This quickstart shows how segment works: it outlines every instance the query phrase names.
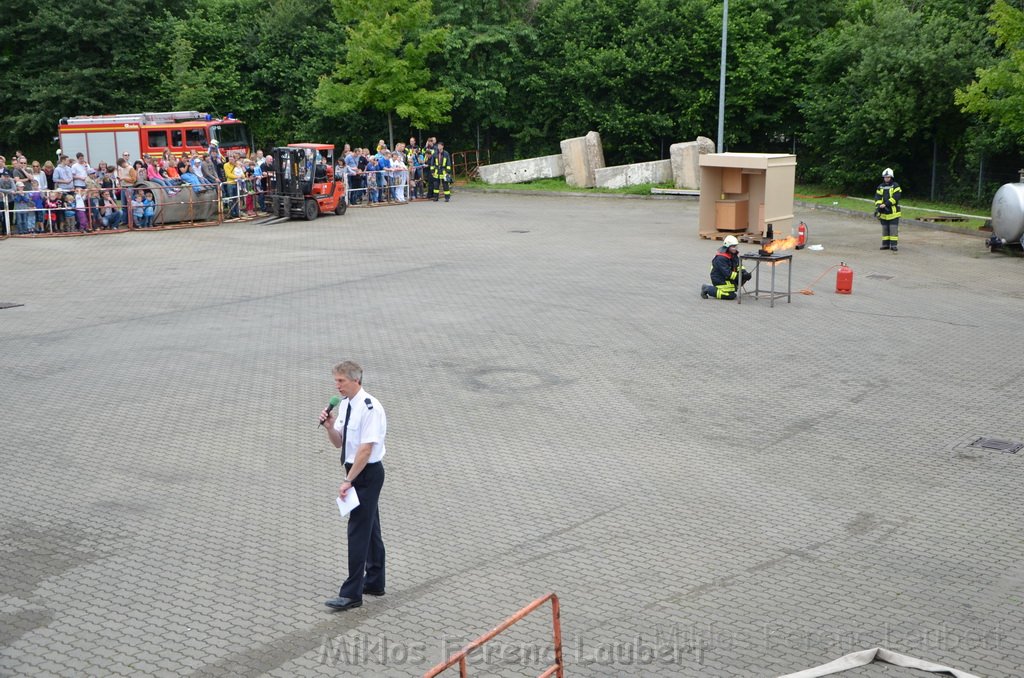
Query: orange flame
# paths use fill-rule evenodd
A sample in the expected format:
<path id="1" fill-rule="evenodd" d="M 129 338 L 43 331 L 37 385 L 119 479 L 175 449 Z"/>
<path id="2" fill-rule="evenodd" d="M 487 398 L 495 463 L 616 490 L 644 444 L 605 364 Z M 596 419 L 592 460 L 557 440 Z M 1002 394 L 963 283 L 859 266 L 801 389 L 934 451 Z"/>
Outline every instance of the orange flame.
<path id="1" fill-rule="evenodd" d="M 785 250 L 795 248 L 798 243 L 798 237 L 793 236 L 782 239 L 774 240 L 763 246 L 764 251 L 770 254 L 780 250 Z"/>

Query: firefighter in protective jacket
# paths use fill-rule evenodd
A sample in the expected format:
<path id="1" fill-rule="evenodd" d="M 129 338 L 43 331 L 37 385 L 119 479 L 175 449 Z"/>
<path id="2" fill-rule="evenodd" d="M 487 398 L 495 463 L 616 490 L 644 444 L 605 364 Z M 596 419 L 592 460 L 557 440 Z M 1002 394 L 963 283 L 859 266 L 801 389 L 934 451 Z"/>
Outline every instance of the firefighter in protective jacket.
<path id="1" fill-rule="evenodd" d="M 435 152 L 428 162 L 432 177 L 433 195 L 432 199 L 436 202 L 443 191 L 445 203 L 450 201 L 451 195 L 452 167 L 452 162 L 449 153 L 445 151 L 443 142 L 439 141 L 436 146 Z"/>
<path id="2" fill-rule="evenodd" d="M 725 237 L 723 246 L 719 248 L 712 261 L 710 276 L 712 285 L 704 284 L 701 291 L 701 298 L 706 299 L 710 297 L 728 300 L 737 299 L 737 283 L 741 286 L 750 280 L 751 274 L 743 268 L 738 251 L 738 239 L 731 235 Z"/>
<path id="3" fill-rule="evenodd" d="M 901 215 L 900 206 L 901 190 L 900 186 L 894 179 L 892 168 L 885 168 L 882 174 L 882 183 L 877 186 L 875 197 L 875 214 L 878 218 L 882 227 L 882 241 L 881 250 L 890 250 L 894 252 L 898 252 L 898 228 Z"/>

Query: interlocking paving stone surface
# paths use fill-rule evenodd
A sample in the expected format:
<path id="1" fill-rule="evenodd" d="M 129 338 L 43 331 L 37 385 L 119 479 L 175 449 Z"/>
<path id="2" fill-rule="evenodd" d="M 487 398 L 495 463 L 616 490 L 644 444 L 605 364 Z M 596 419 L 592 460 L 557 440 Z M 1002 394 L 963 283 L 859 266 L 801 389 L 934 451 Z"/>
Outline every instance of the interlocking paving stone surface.
<path id="1" fill-rule="evenodd" d="M 718 243 L 697 238 L 696 201 L 518 196 L 462 192 L 448 205 L 427 203 L 268 226 L 250 223 L 167 232 L 0 242 L 3 297 L 26 305 L 0 311 L 0 391 L 4 399 L 0 508 L 0 676 L 417 676 L 542 593 L 559 593 L 569 676 L 778 676 L 878 645 L 987 676 L 1021 676 L 1024 663 L 1024 543 L 1021 530 L 1024 457 L 966 447 L 980 435 L 1024 441 L 1024 262 L 986 252 L 982 239 L 904 226 L 898 255 L 878 251 L 879 227 L 871 221 L 818 210 L 797 210 L 825 251 L 794 253 L 794 292 L 842 260 L 855 270 L 852 296 L 834 295 L 834 270 L 790 303 L 703 301 L 697 296 Z M 381 519 L 388 552 L 388 595 L 341 614 L 322 607 L 344 578 L 345 532 L 333 502 L 339 477 L 337 455 L 314 422 L 333 392 L 330 366 L 347 357 L 365 365 L 365 385 L 387 408 L 390 426 Z M 473 658 L 473 675 L 536 676 L 550 649 L 550 616 L 542 609 Z M 912 676 L 921 672 L 872 664 L 850 676 Z"/>

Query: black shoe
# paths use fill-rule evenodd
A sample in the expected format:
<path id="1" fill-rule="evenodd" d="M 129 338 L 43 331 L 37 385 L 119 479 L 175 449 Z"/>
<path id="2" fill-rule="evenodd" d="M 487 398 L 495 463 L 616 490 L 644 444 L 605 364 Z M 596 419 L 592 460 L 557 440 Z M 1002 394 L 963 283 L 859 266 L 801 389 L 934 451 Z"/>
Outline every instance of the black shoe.
<path id="1" fill-rule="evenodd" d="M 324 605 L 334 610 L 341 611 L 359 607 L 362 605 L 362 600 L 356 600 L 344 597 L 336 597 L 325 601 Z"/>
<path id="2" fill-rule="evenodd" d="M 898 247 L 894 245 L 890 248 L 892 252 L 896 253 L 898 251 Z"/>
<path id="3" fill-rule="evenodd" d="M 363 594 L 377 597 L 384 596 L 387 592 L 383 589 L 364 589 Z"/>
<path id="4" fill-rule="evenodd" d="M 890 248 L 890 246 L 888 245 L 884 245 L 879 248 L 881 250 L 889 250 Z"/>
<path id="5" fill-rule="evenodd" d="M 450 202 L 450 198 L 445 198 L 445 203 Z"/>
<path id="6" fill-rule="evenodd" d="M 708 299 L 709 297 L 707 290 L 702 288 L 700 295 L 702 299 Z"/>

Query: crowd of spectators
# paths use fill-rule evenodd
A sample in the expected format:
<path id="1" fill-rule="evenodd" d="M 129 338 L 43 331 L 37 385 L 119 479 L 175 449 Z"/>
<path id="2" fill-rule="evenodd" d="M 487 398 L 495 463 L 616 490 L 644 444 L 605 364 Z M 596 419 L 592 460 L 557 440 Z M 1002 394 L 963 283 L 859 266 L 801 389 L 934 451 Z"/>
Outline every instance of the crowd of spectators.
<path id="1" fill-rule="evenodd" d="M 398 142 L 392 151 L 383 140 L 379 140 L 375 151 L 365 148 L 352 149 L 348 143 L 344 145 L 336 170 L 338 176 L 346 176 L 349 188 L 349 203 L 357 206 L 365 200 L 369 204 L 388 202 L 402 203 L 412 199 L 436 198 L 440 181 L 451 182 L 451 158 L 439 148 L 436 138 L 430 136 L 421 148 L 414 136 L 406 143 Z M 437 161 L 447 159 L 447 172 L 438 172 L 442 164 Z"/>
<path id="2" fill-rule="evenodd" d="M 204 152 L 193 151 L 187 156 L 177 157 L 167 150 L 157 157 L 146 154 L 134 159 L 126 152 L 114 162 L 98 161 L 94 168 L 82 152 L 74 158 L 60 154 L 57 163 L 28 161 L 21 152 L 15 152 L 10 164 L 0 155 L 0 235 L 84 232 L 155 226 L 158 205 L 181 191 L 192 190 L 197 196 L 208 193 L 214 201 L 219 186 L 225 214 L 231 218 L 265 211 L 264 192 L 274 171 L 273 158 L 260 151 L 247 155 L 239 151 L 221 152 L 216 141 Z M 414 137 L 390 150 L 382 139 L 374 150 L 345 146 L 337 158 L 334 175 L 347 181 L 349 205 L 407 202 L 412 199 L 439 197 L 441 185 L 450 185 L 451 161 L 432 136 L 421 148 Z"/>
<path id="3" fill-rule="evenodd" d="M 167 149 L 158 158 L 145 153 L 135 160 L 126 152 L 114 162 L 100 161 L 93 167 L 81 152 L 73 159 L 66 155 L 60 155 L 55 165 L 52 161 L 29 163 L 21 152 L 15 152 L 9 165 L 5 156 L 0 156 L 0 235 L 5 234 L 9 223 L 11 233 L 19 235 L 117 230 L 130 224 L 142 228 L 154 226 L 158 200 L 154 190 L 163 192 L 168 197 L 189 189 L 199 196 L 222 186 L 226 212 L 236 217 L 242 212 L 253 214 L 262 206 L 262 200 L 256 197 L 268 161 L 260 150 L 248 156 L 240 152 L 221 153 L 215 142 L 206 152 L 193 152 L 188 156 L 176 157 Z"/>

